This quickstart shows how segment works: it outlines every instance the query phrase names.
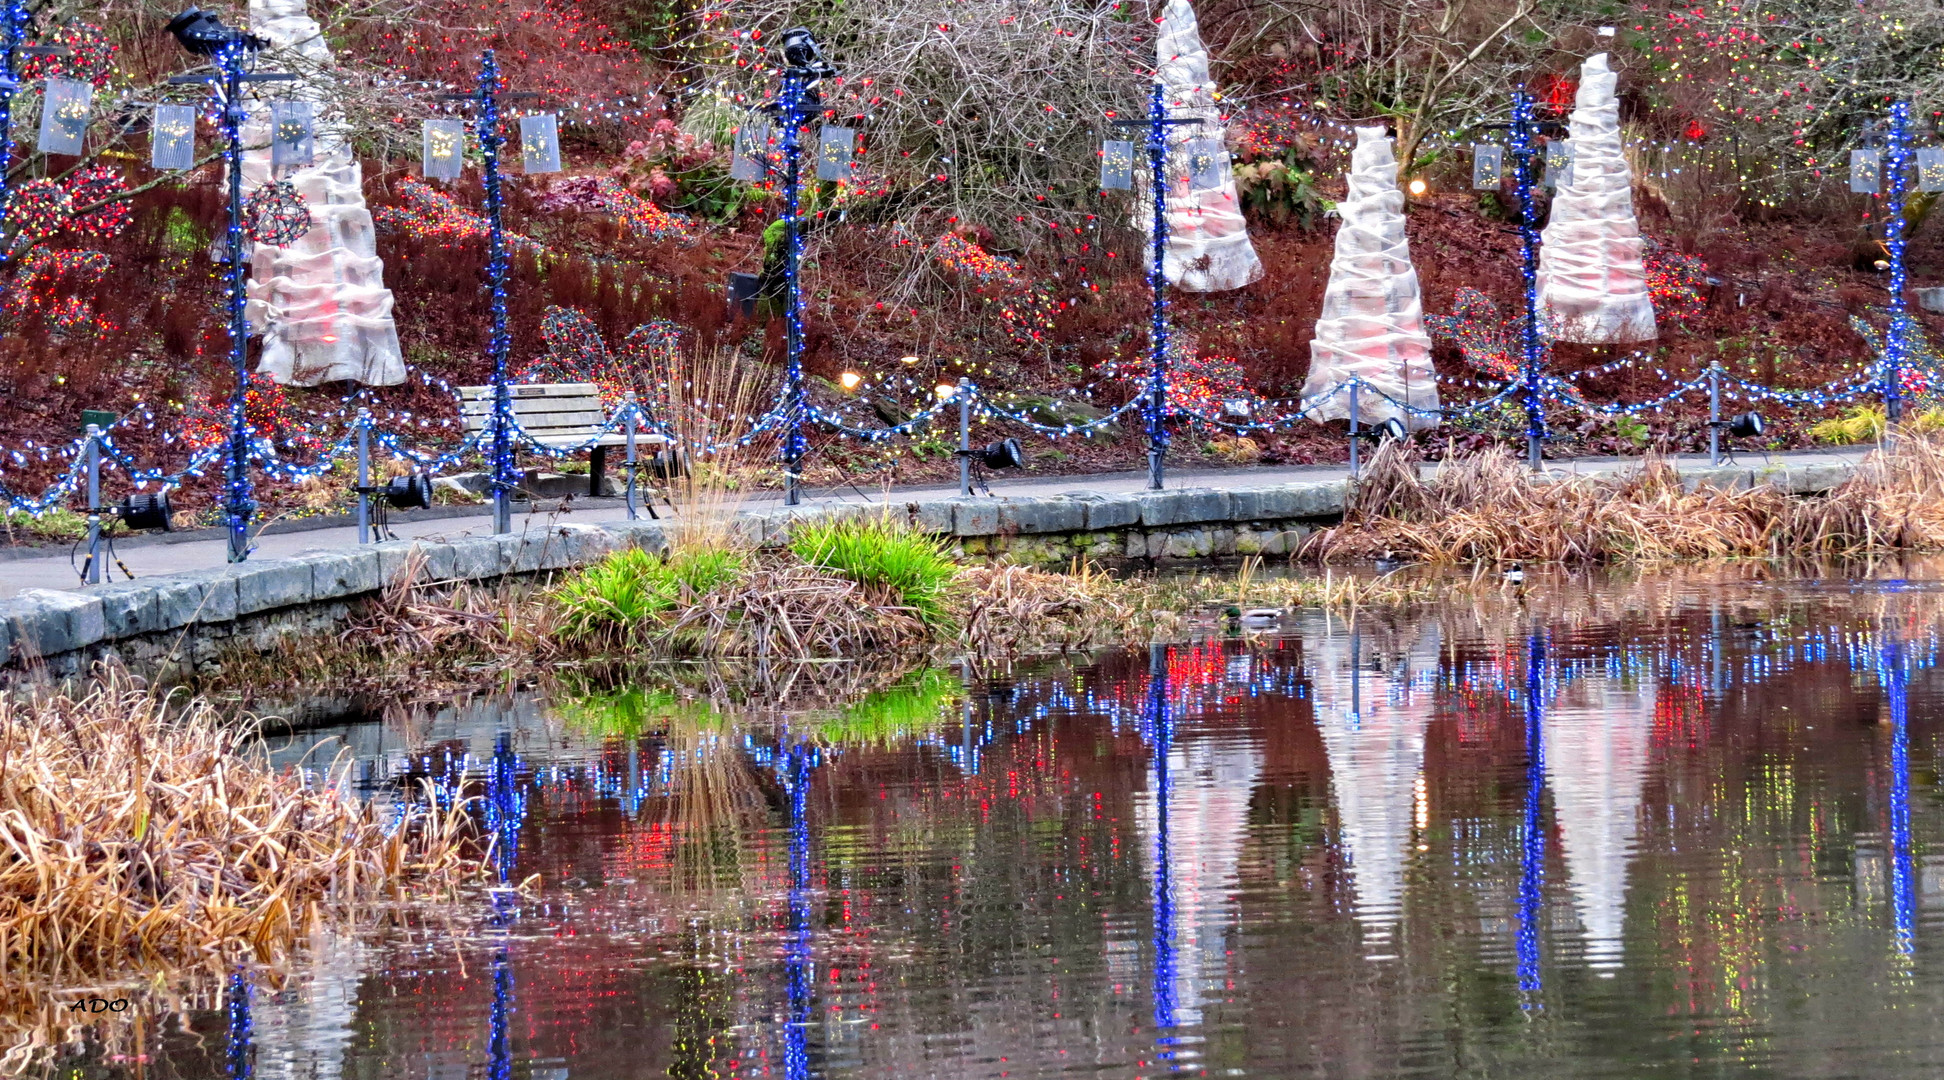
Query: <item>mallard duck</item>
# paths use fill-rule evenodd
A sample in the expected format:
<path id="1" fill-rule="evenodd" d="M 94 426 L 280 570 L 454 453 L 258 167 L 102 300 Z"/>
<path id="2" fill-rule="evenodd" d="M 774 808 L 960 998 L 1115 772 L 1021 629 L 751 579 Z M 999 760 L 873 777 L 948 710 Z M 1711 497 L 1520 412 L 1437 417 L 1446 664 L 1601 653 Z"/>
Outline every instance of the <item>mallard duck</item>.
<path id="1" fill-rule="evenodd" d="M 1271 626 L 1279 623 L 1282 617 L 1282 609 L 1272 608 L 1257 608 L 1242 612 L 1239 617 L 1241 623 L 1246 626 L 1257 627 Z"/>

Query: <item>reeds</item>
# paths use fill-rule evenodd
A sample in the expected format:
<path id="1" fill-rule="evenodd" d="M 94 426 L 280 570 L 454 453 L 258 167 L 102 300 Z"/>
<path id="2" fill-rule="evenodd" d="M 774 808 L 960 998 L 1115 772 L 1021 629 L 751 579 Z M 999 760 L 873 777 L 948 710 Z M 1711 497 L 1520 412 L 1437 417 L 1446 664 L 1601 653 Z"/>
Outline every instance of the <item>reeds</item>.
<path id="1" fill-rule="evenodd" d="M 1376 453 L 1351 499 L 1343 524 L 1311 536 L 1300 556 L 1320 562 L 1377 557 L 1387 552 L 1435 563 L 1516 560 L 1576 563 L 1738 557 L 1851 556 L 1892 550 L 1937 549 L 1944 544 L 1944 444 L 1911 432 L 1865 460 L 1853 477 L 1825 495 L 1796 497 L 1764 483 L 1743 490 L 1685 486 L 1679 473 L 1665 461 L 1650 458 L 1637 469 L 1617 476 L 1536 477 L 1502 448 L 1444 461 L 1430 480 L 1420 479 L 1415 459 L 1397 443 Z"/>
<path id="2" fill-rule="evenodd" d="M 333 775 L 320 782 L 299 772 L 273 771 L 248 725 L 224 720 L 200 698 L 170 705 L 125 686 L 105 685 L 80 698 L 50 692 L 27 700 L 0 699 L 0 983 L 64 984 L 126 972 L 225 967 L 246 959 L 273 961 L 287 954 L 301 937 L 374 901 L 451 888 L 474 871 L 463 814 L 407 810 L 393 822 L 349 795 Z"/>

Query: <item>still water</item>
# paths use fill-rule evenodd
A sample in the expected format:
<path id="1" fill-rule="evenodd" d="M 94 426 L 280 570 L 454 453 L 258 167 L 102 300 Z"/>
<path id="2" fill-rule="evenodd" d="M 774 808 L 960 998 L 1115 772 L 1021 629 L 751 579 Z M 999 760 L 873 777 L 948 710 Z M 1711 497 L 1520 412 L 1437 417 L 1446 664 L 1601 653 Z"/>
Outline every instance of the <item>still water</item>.
<path id="1" fill-rule="evenodd" d="M 710 705 L 706 687 L 499 699 L 308 733 L 278 751 L 285 760 L 348 752 L 375 798 L 402 798 L 422 784 L 482 797 L 487 824 L 504 838 L 499 872 L 527 890 L 480 899 L 482 930 L 457 942 L 431 925 L 331 945 L 289 986 L 243 996 L 245 1064 L 259 1077 L 435 1078 L 1241 1076 L 1270 1077 L 1935 1077 L 1944 1073 L 1944 811 L 1938 778 L 1942 593 L 1923 583 L 1731 580 L 1680 575 L 1555 586 L 1418 616 L 1300 614 L 1239 636 L 1020 667 L 1002 676 L 923 671 L 827 709 Z M 172 1040 L 179 1075 L 222 1070 L 236 1009 Z"/>

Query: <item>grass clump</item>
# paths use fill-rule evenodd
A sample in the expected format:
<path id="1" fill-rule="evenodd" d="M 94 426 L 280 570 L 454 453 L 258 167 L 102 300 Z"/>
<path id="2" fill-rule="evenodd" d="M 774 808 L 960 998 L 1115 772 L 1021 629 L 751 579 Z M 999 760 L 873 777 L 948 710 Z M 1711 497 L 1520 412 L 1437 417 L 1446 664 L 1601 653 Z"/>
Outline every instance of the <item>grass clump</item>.
<path id="1" fill-rule="evenodd" d="M 827 570 L 859 585 L 875 602 L 910 611 L 925 627 L 934 631 L 948 631 L 954 624 L 950 604 L 950 590 L 962 567 L 935 539 L 881 518 L 812 522 L 795 527 L 790 540 L 790 550 L 807 565 Z"/>
<path id="2" fill-rule="evenodd" d="M 739 552 L 724 547 L 683 550 L 667 558 L 641 548 L 628 548 L 610 555 L 566 581 L 553 594 L 561 611 L 560 632 L 564 637 L 630 643 L 655 626 L 658 618 L 682 607 L 693 606 L 705 596 L 742 578 L 747 570 L 747 558 Z"/>
<path id="3" fill-rule="evenodd" d="M 245 960 L 278 961 L 315 929 L 347 919 L 372 902 L 448 891 L 477 872 L 478 858 L 463 813 L 407 808 L 396 822 L 353 794 L 338 774 L 318 778 L 272 768 L 250 726 L 224 719 L 201 698 L 171 707 L 145 693 L 108 685 L 81 697 L 47 693 L 27 700 L 0 699 L 0 984 L 59 987 L 131 973 L 225 968 Z"/>

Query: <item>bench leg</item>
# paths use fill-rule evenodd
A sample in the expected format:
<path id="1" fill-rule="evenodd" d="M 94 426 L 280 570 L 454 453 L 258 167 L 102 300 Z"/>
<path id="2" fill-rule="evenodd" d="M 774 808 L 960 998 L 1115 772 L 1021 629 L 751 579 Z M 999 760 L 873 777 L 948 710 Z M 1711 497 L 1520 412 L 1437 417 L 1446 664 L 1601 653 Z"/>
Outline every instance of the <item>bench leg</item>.
<path id="1" fill-rule="evenodd" d="M 605 469 L 606 465 L 607 446 L 596 446 L 591 449 L 590 456 L 590 481 L 589 494 L 593 497 L 599 497 L 603 495 Z"/>

